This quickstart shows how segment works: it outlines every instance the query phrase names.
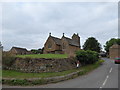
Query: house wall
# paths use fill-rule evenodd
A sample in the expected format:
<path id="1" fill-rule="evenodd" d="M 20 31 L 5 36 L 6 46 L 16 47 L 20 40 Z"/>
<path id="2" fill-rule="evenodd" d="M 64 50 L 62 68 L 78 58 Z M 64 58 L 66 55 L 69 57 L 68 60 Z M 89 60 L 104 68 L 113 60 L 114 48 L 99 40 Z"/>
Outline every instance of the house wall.
<path id="1" fill-rule="evenodd" d="M 80 48 L 78 47 L 69 45 L 68 41 L 63 37 L 61 40 L 61 47 L 60 45 L 56 45 L 56 44 L 51 37 L 49 37 L 44 45 L 44 52 L 43 50 L 44 54 L 50 53 L 61 54 L 68 54 L 70 58 L 71 57 L 74 57 L 75 55 L 75 51 L 80 50 Z M 48 48 L 48 46 L 51 42 L 52 46 L 51 48 Z"/>
<path id="2" fill-rule="evenodd" d="M 78 42 L 79 46 L 80 49 L 80 37 L 79 36 L 74 34 L 72 37 L 72 41 L 73 40 L 77 42 Z"/>
<path id="3" fill-rule="evenodd" d="M 67 41 L 66 42 L 65 38 L 62 38 L 62 46 L 61 44 L 63 54 L 68 54 L 69 53 L 69 49 L 68 51 L 69 48 L 69 45 Z"/>
<path id="4" fill-rule="evenodd" d="M 50 53 L 55 53 L 55 50 L 59 50 L 60 48 L 60 46 L 55 44 L 56 43 L 52 40 L 53 39 L 49 37 L 45 44 L 44 45 L 44 49 L 43 53 L 45 54 Z M 51 42 L 52 46 L 51 48 L 48 48 L 48 47 Z"/>
<path id="5" fill-rule="evenodd" d="M 109 51 L 109 56 L 112 60 L 113 59 L 117 57 L 120 57 L 120 48 L 110 48 Z"/>
<path id="6" fill-rule="evenodd" d="M 30 54 L 30 52 L 23 50 L 19 51 L 18 49 L 18 51 L 14 48 L 12 48 L 9 52 L 14 55 L 21 55 Z"/>
<path id="7" fill-rule="evenodd" d="M 75 52 L 81 49 L 78 47 L 73 46 L 69 45 L 69 47 L 68 51 L 69 57 L 74 57 L 75 56 Z"/>
<path id="8" fill-rule="evenodd" d="M 69 45 L 67 41 L 63 38 L 62 41 L 62 49 L 63 53 L 68 54 L 70 58 L 71 57 L 74 57 L 75 55 L 75 51 L 80 50 L 80 48 L 75 46 Z M 63 42 L 65 45 L 65 49 L 63 49 Z"/>
<path id="9" fill-rule="evenodd" d="M 17 53 L 17 52 L 13 47 L 9 52 L 12 54 L 16 55 L 20 53 Z"/>

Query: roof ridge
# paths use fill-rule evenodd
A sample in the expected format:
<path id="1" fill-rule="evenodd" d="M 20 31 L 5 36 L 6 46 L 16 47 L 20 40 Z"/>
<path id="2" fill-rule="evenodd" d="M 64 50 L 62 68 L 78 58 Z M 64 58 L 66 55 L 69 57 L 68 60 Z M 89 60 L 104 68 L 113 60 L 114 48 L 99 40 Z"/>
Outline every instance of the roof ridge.
<path id="1" fill-rule="evenodd" d="M 15 47 L 11 47 L 14 48 L 21 49 L 25 49 L 27 48 Z"/>
<path id="2" fill-rule="evenodd" d="M 72 40 L 71 38 L 65 37 L 66 38 Z"/>
<path id="3" fill-rule="evenodd" d="M 50 37 L 58 39 L 62 40 L 61 39 L 53 36 Z"/>

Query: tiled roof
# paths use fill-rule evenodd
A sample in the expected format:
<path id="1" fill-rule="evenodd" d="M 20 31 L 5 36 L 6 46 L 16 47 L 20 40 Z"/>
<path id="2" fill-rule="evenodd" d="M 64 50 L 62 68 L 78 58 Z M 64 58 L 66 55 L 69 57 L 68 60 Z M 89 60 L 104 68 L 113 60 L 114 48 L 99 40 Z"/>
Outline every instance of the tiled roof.
<path id="1" fill-rule="evenodd" d="M 79 47 L 79 43 L 76 41 L 66 37 L 63 37 L 68 41 L 69 45 L 70 45 Z M 53 40 L 54 40 L 57 45 L 61 45 L 61 39 L 60 39 L 56 37 L 51 36 Z"/>
<path id="2" fill-rule="evenodd" d="M 54 40 L 57 45 L 61 45 L 61 39 L 60 39 L 56 37 L 51 36 L 53 40 Z"/>
<path id="3" fill-rule="evenodd" d="M 120 48 L 120 45 L 116 44 L 114 44 L 109 48 Z"/>
<path id="4" fill-rule="evenodd" d="M 27 52 L 27 49 L 25 48 L 16 47 L 12 47 L 12 49 L 14 49 L 18 52 Z"/>
<path id="5" fill-rule="evenodd" d="M 70 45 L 77 46 L 79 47 L 79 43 L 76 41 L 72 39 L 65 37 L 64 37 L 68 42 Z"/>

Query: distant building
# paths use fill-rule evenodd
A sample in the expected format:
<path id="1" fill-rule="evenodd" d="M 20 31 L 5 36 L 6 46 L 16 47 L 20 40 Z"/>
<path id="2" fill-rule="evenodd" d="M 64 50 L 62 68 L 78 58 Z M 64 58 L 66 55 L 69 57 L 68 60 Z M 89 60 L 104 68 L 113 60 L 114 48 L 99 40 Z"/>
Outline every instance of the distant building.
<path id="1" fill-rule="evenodd" d="M 99 53 L 100 58 L 101 57 L 107 57 L 107 56 L 106 52 L 102 51 Z"/>
<path id="2" fill-rule="evenodd" d="M 109 49 L 109 56 L 112 60 L 113 59 L 117 57 L 120 57 L 120 45 L 116 44 L 112 45 Z"/>
<path id="3" fill-rule="evenodd" d="M 17 55 L 21 55 L 28 54 L 29 53 L 26 48 L 14 47 L 13 46 L 9 52 L 12 54 Z"/>
<path id="4" fill-rule="evenodd" d="M 73 34 L 72 38 L 65 37 L 64 34 L 64 32 L 62 38 L 59 38 L 51 36 L 51 33 L 50 33 L 48 38 L 44 45 L 44 49 L 43 53 L 45 54 L 49 53 L 56 54 L 68 54 L 70 56 L 75 56 L 75 51 L 80 50 L 80 38 L 78 34 Z"/>

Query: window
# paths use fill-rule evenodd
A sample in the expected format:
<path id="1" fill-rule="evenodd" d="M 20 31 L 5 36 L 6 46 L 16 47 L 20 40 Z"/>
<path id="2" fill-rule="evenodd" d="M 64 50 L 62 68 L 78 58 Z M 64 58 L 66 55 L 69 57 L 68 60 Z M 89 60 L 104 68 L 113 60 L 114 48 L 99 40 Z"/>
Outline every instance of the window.
<path id="1" fill-rule="evenodd" d="M 49 50 L 52 46 L 52 44 L 50 42 L 48 45 Z"/>
<path id="2" fill-rule="evenodd" d="M 63 49 L 65 49 L 65 44 L 63 42 Z"/>

